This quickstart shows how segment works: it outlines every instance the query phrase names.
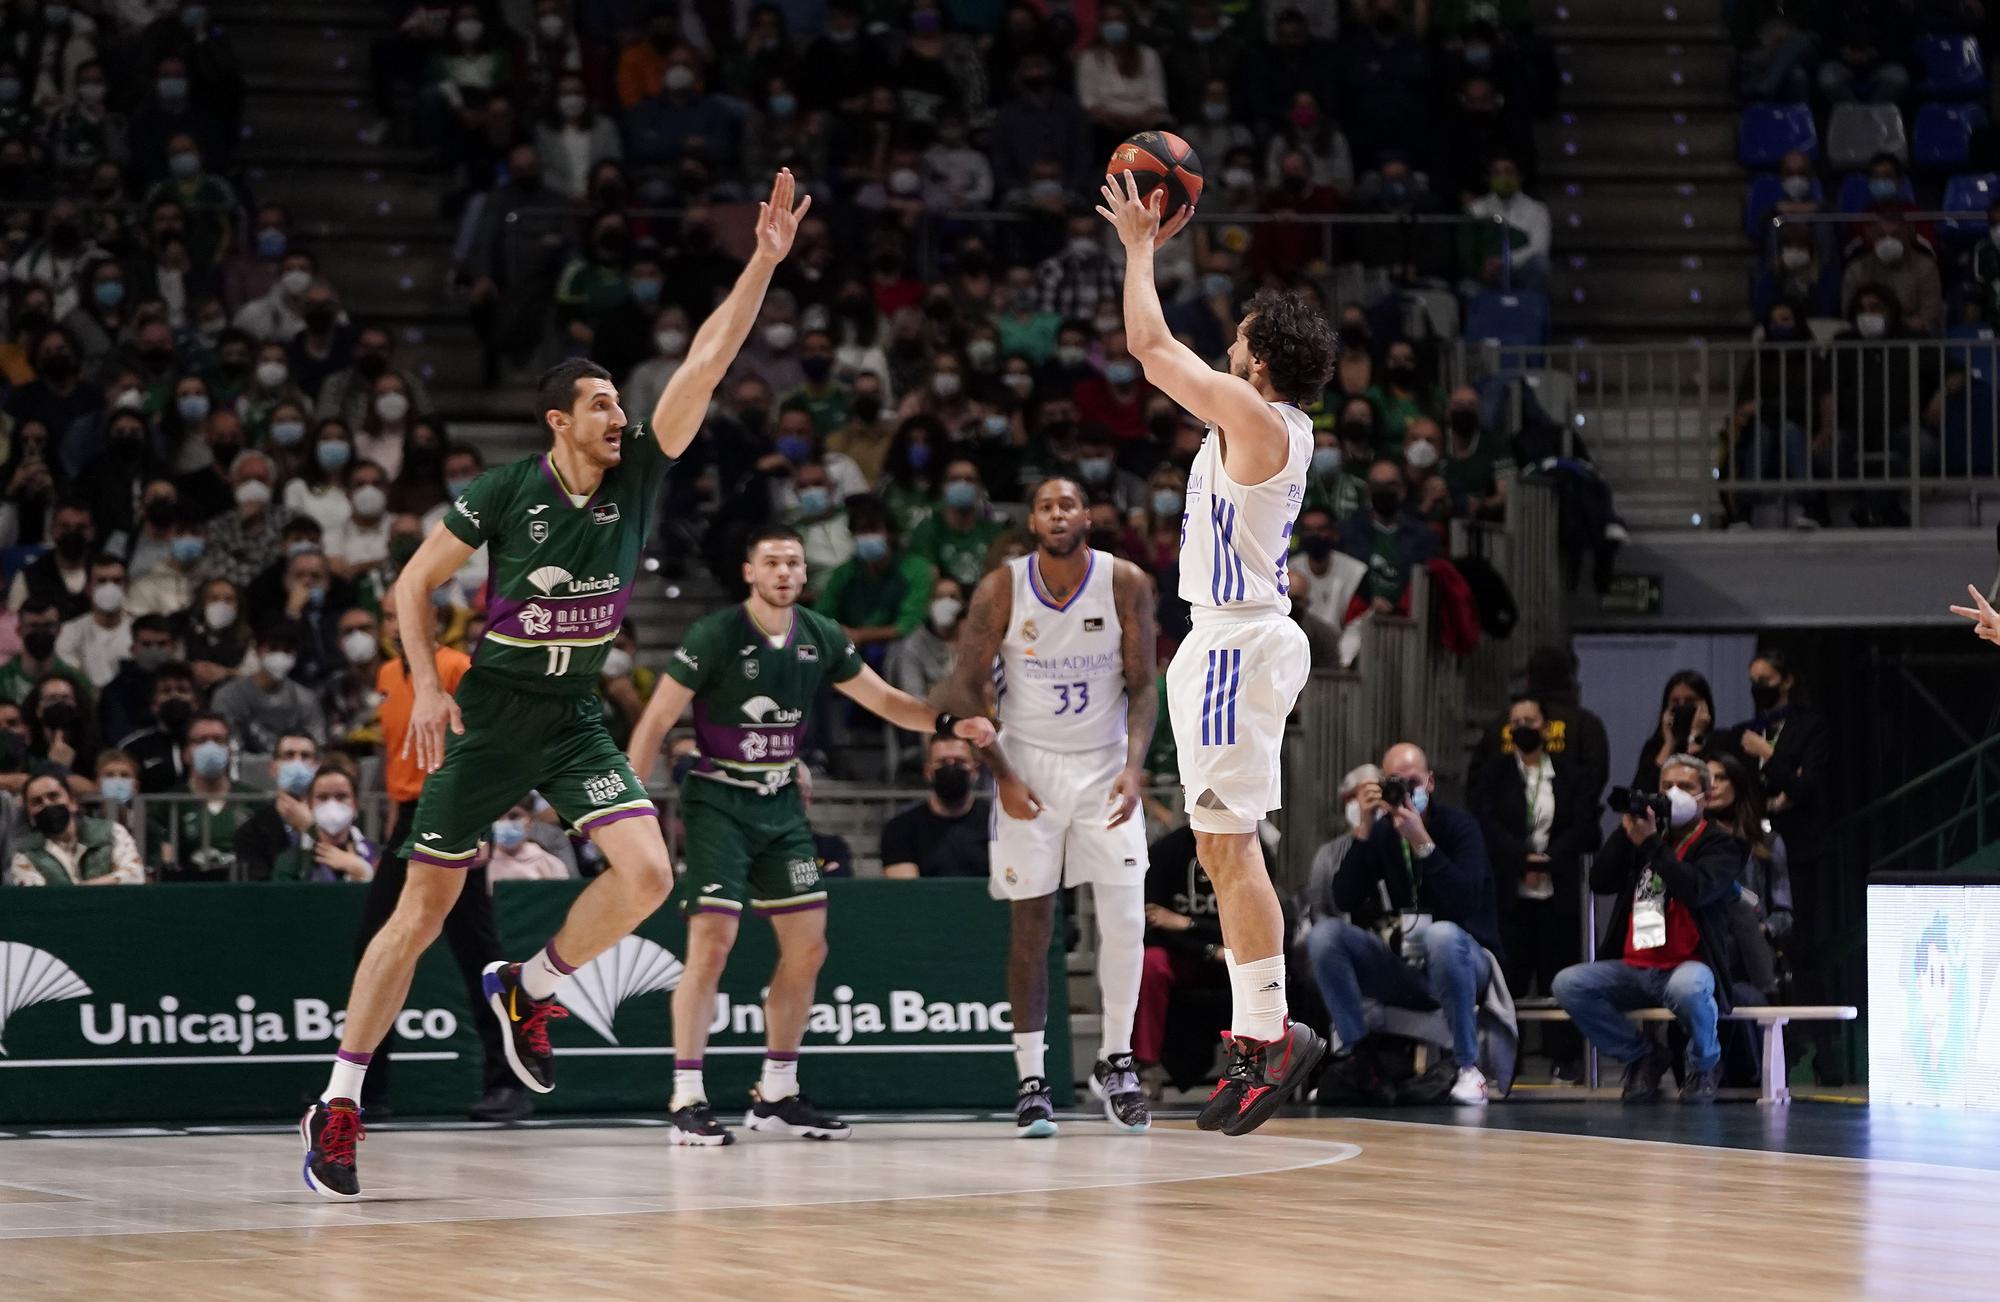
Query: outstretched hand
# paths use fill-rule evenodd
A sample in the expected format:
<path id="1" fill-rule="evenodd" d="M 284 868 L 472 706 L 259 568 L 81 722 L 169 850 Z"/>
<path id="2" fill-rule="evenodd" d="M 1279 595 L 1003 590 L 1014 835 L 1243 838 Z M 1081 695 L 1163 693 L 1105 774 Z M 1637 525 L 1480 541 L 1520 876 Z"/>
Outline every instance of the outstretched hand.
<path id="1" fill-rule="evenodd" d="M 811 206 L 811 196 L 806 196 L 793 206 L 796 185 L 794 177 L 788 168 L 781 168 L 774 179 L 769 198 L 759 204 L 756 232 L 757 251 L 776 260 L 784 258 L 792 247 L 801 220 Z"/>
<path id="2" fill-rule="evenodd" d="M 960 739 L 970 742 L 975 748 L 983 750 L 993 745 L 997 732 L 991 720 L 983 716 L 968 716 L 957 720 L 953 726 L 953 735 Z"/>
<path id="3" fill-rule="evenodd" d="M 1106 184 L 1099 189 L 1105 202 L 1095 210 L 1113 225 L 1125 246 L 1130 248 L 1148 244 L 1157 247 L 1164 244 L 1187 225 L 1193 214 L 1192 206 L 1185 205 L 1162 227 L 1166 191 L 1163 185 L 1142 198 L 1134 173 L 1107 175 Z"/>
<path id="4" fill-rule="evenodd" d="M 1952 613 L 1972 621 L 1975 635 L 2000 646 L 2000 615 L 1975 586 L 1968 584 L 1967 589 L 1975 605 L 1971 607 L 1954 605 L 1949 608 Z"/>

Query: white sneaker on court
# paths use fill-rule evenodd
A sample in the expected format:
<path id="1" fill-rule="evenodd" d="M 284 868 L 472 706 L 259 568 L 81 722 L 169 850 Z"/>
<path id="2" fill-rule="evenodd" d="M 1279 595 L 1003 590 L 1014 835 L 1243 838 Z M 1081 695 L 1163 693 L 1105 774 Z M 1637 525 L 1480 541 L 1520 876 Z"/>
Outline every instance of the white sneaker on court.
<path id="1" fill-rule="evenodd" d="M 1454 1102 L 1462 1105 L 1483 1106 L 1488 1102 L 1486 1078 L 1476 1066 L 1463 1066 L 1459 1070 L 1455 1081 L 1450 1091 L 1450 1097 Z"/>

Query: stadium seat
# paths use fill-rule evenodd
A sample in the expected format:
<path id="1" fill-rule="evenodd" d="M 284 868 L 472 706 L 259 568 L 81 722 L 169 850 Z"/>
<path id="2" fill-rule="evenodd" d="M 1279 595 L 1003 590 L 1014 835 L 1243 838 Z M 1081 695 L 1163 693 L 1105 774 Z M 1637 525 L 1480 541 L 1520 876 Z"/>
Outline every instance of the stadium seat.
<path id="1" fill-rule="evenodd" d="M 1977 219 L 1946 220 L 1939 223 L 1941 229 L 1951 237 L 1976 238 L 1986 230 L 1985 213 L 1989 206 L 2000 197 L 2000 174 L 1990 172 L 1955 175 L 1947 182 L 1941 202 L 1941 211 L 1977 213 Z"/>
<path id="2" fill-rule="evenodd" d="M 1547 296 L 1539 293 L 1488 291 L 1475 296 L 1467 303 L 1464 336 L 1468 341 L 1494 343 L 1503 346 L 1537 345 L 1547 342 L 1550 308 Z"/>
<path id="3" fill-rule="evenodd" d="M 1770 234 L 1769 216 L 1774 206 L 1785 197 L 1779 176 L 1765 174 L 1754 176 L 1746 193 L 1744 205 L 1746 234 L 1752 244 L 1761 247 Z M 1814 177 L 1810 197 L 1815 204 L 1824 203 L 1824 193 L 1822 183 Z"/>
<path id="4" fill-rule="evenodd" d="M 1996 417 L 1995 390 L 1982 358 L 1965 388 L 1960 393 L 1943 395 L 1943 435 L 1942 442 L 1943 474 L 1955 478 L 1971 477 L 1990 478 L 1996 473 Z"/>
<path id="5" fill-rule="evenodd" d="M 1912 44 L 1921 70 L 1918 92 L 1925 99 L 1983 99 L 1988 92 L 1982 52 L 1978 38 L 1970 36 L 1918 36 Z"/>
<path id="6" fill-rule="evenodd" d="M 1744 108 L 1739 127 L 1739 145 L 1741 161 L 1746 168 L 1757 171 L 1768 171 L 1776 168 L 1788 151 L 1799 150 L 1816 159 L 1819 155 L 1819 142 L 1810 107 L 1805 104 L 1757 103 Z"/>
<path id="7" fill-rule="evenodd" d="M 1979 104 L 1953 104 L 1927 102 L 1919 106 L 1912 135 L 1913 164 L 1920 169 L 1943 171 L 1963 166 L 1970 157 L 1975 133 L 1985 128 L 1988 116 Z"/>
<path id="8" fill-rule="evenodd" d="M 1853 172 L 1843 177 L 1839 193 L 1839 209 L 1844 213 L 1857 213 L 1867 211 L 1875 202 L 1868 188 L 1869 177 L 1862 172 Z M 1902 179 L 1897 198 L 1910 205 L 1915 205 L 1915 192 L 1909 179 L 1906 175 Z"/>
<path id="9" fill-rule="evenodd" d="M 1864 169 L 1877 154 L 1890 153 L 1907 163 L 1909 155 L 1907 135 L 1900 110 L 1893 104 L 1848 103 L 1836 106 L 1829 115 L 1826 144 L 1828 163 L 1840 171 Z"/>

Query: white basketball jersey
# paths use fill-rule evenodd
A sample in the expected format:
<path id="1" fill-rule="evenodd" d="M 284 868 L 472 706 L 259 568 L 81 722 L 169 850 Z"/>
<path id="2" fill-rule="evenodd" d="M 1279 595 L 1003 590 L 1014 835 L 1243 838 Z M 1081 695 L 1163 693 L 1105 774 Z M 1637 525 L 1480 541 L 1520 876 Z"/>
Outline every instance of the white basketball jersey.
<path id="1" fill-rule="evenodd" d="M 1121 629 L 1114 596 L 1113 558 L 1109 554 L 1092 550 L 1083 580 L 1065 602 L 1057 603 L 1042 584 L 1033 554 L 1008 561 L 1012 580 L 1012 614 L 994 670 L 1003 740 L 1015 740 L 1047 750 L 1074 752 L 1126 744 L 1126 698 L 1121 652 Z"/>
<path id="2" fill-rule="evenodd" d="M 1222 440 L 1211 425 L 1190 470 L 1181 535 L 1179 596 L 1192 607 L 1225 610 L 1231 613 L 1289 615 L 1288 574 L 1290 539 L 1302 505 L 1313 448 L 1311 419 L 1290 403 L 1272 403 L 1285 425 L 1289 449 L 1283 469 L 1259 485 L 1245 486 L 1232 481 L 1224 469 Z"/>

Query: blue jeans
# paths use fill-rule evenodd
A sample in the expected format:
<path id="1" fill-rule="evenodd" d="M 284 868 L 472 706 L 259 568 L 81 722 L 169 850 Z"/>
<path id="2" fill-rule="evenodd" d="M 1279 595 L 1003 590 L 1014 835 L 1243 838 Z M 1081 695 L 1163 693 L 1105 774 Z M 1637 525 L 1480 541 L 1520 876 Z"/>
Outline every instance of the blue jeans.
<path id="1" fill-rule="evenodd" d="M 1623 1012 L 1662 1005 L 1673 1013 L 1689 1037 L 1688 1066 L 1697 1071 L 1716 1067 L 1722 1057 L 1717 1035 L 1718 1009 L 1713 971 L 1704 963 L 1689 960 L 1670 970 L 1633 966 L 1615 959 L 1571 966 L 1556 974 L 1551 994 L 1576 1025 L 1605 1055 L 1628 1064 L 1645 1056 L 1649 1044 L 1642 1027 L 1623 1016 Z"/>
<path id="2" fill-rule="evenodd" d="M 1420 967 L 1398 957 L 1376 933 L 1338 919 L 1323 919 L 1312 928 L 1306 942 L 1314 977 L 1341 1044 L 1351 1048 L 1369 1033 L 1362 1000 L 1369 997 L 1393 1006 L 1422 1008 L 1434 1003 L 1442 1010 L 1453 1041 L 1456 1059 L 1463 1067 L 1477 1064 L 1476 1008 L 1488 977 L 1487 958 L 1480 944 L 1456 924 L 1435 921 L 1419 933 Z"/>

